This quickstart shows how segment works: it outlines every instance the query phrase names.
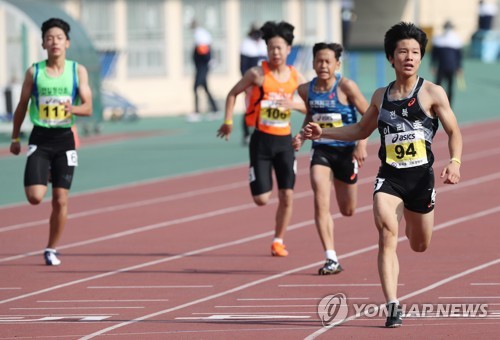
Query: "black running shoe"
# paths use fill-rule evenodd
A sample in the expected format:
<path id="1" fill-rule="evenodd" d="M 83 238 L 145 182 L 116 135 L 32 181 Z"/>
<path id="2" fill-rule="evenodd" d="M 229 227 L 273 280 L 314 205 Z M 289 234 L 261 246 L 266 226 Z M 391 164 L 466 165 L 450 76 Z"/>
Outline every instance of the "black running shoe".
<path id="1" fill-rule="evenodd" d="M 327 259 L 323 267 L 319 269 L 318 275 L 330 275 L 337 274 L 343 271 L 343 269 L 338 262 L 335 261 L 330 259 Z"/>
<path id="2" fill-rule="evenodd" d="M 385 327 L 390 328 L 394 328 L 401 327 L 402 325 L 402 314 L 403 314 L 401 306 L 396 304 L 397 303 L 389 303 L 391 304 L 387 304 L 387 317 L 385 325 Z"/>

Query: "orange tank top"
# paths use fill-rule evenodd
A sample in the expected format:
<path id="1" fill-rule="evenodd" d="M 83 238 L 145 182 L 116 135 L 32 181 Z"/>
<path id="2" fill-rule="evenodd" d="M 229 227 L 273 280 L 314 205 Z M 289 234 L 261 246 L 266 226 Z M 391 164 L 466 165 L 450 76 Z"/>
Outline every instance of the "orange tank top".
<path id="1" fill-rule="evenodd" d="M 261 66 L 264 72 L 264 81 L 261 87 L 252 90 L 252 95 L 259 95 L 261 99 L 255 106 L 254 113 L 255 116 L 254 121 L 257 130 L 269 134 L 282 136 L 291 134 L 290 117 L 291 119 L 291 111 L 279 106 L 279 101 L 286 98 L 292 101 L 294 93 L 299 85 L 298 78 L 298 74 L 296 70 L 293 66 L 289 66 L 291 73 L 289 79 L 285 82 L 280 82 L 274 78 L 269 68 L 268 63 L 264 61 Z M 247 114 L 246 118 L 249 117 L 247 109 Z"/>

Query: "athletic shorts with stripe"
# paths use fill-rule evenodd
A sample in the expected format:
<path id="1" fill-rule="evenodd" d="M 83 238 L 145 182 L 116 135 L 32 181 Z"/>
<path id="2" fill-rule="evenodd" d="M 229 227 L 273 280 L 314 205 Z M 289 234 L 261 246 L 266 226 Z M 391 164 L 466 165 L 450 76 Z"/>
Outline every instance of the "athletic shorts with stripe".
<path id="1" fill-rule="evenodd" d="M 53 188 L 59 188 L 70 189 L 72 182 L 75 167 L 78 163 L 73 132 L 70 128 L 46 128 L 35 126 L 30 136 L 29 140 L 27 160 L 24 177 L 24 186 L 39 185 L 47 185 L 49 172 L 50 170 L 52 185 Z"/>
<path id="2" fill-rule="evenodd" d="M 374 195 L 379 192 L 382 192 L 399 197 L 403 200 L 405 208 L 411 211 L 424 214 L 431 212 L 434 208 L 435 204 L 436 192 L 434 188 L 434 173 L 432 167 L 412 169 L 395 169 L 387 165 L 382 165 L 379 170 L 374 186 Z"/>
<path id="3" fill-rule="evenodd" d="M 332 170 L 334 178 L 348 184 L 354 184 L 357 182 L 358 164 L 352 155 L 354 147 L 334 147 L 327 145 L 318 145 L 311 149 L 311 161 L 310 166 L 317 165 L 322 165 L 328 167 Z"/>

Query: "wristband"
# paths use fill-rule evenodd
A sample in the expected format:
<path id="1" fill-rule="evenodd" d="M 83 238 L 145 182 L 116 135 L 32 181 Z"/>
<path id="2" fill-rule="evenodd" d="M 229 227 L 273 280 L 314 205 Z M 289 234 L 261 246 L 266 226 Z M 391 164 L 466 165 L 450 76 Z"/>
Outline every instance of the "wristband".
<path id="1" fill-rule="evenodd" d="M 12 138 L 11 141 L 13 143 L 19 143 L 20 142 L 20 138 L 18 137 L 16 138 Z"/>
<path id="2" fill-rule="evenodd" d="M 461 164 L 461 160 L 457 158 L 452 158 L 451 157 L 450 162 L 455 162 L 459 164 L 460 166 Z"/>
<path id="3" fill-rule="evenodd" d="M 233 125 L 233 120 L 229 119 L 228 120 L 224 120 L 224 124 L 227 125 Z"/>

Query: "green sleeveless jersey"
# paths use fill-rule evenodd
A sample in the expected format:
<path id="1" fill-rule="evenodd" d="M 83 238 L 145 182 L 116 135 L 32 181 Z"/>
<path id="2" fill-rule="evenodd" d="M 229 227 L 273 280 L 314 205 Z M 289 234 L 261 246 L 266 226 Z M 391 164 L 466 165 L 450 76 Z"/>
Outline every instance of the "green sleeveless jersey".
<path id="1" fill-rule="evenodd" d="M 69 100 L 74 105 L 78 105 L 79 101 L 78 94 L 78 84 L 77 63 L 66 59 L 63 73 L 58 77 L 52 77 L 47 74 L 46 69 L 46 60 L 33 64 L 34 70 L 34 81 L 29 112 L 31 120 L 35 126 L 50 128 L 67 128 L 72 126 L 75 121 L 75 116 L 70 114 L 67 118 L 63 103 Z"/>

